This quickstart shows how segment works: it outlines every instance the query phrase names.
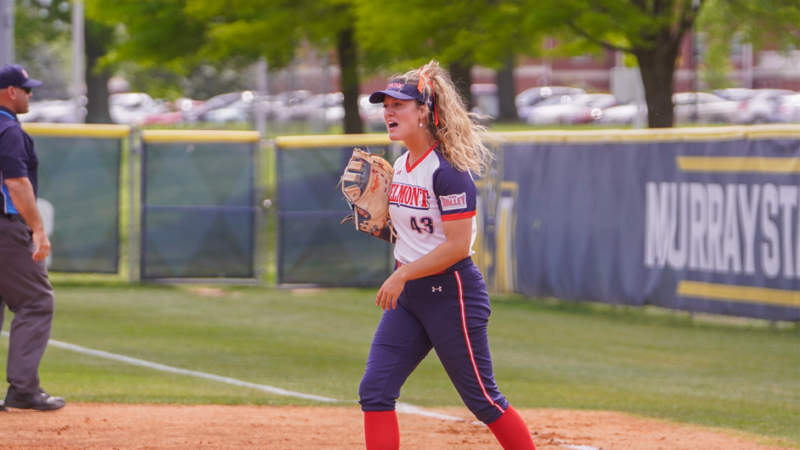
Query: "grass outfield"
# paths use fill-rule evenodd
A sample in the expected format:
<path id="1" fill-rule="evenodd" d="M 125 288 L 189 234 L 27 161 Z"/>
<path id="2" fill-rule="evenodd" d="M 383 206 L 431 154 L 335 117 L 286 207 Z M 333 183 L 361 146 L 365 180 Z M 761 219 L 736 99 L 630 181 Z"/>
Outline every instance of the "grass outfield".
<path id="1" fill-rule="evenodd" d="M 737 319 L 693 319 L 686 314 L 656 309 L 615 308 L 603 305 L 528 300 L 518 296 L 494 296 L 489 338 L 499 387 L 517 408 L 562 408 L 621 411 L 682 422 L 727 428 L 786 439 L 794 446 L 800 446 L 800 328 L 797 324 L 772 327 L 763 322 Z M 57 310 L 52 339 L 177 367 L 305 393 L 355 401 L 370 342 L 381 311 L 374 306 L 374 290 L 351 289 L 295 292 L 249 287 L 227 288 L 222 296 L 200 295 L 201 289 L 185 286 L 92 286 L 56 285 Z M 165 373 L 50 347 L 40 368 L 44 388 L 73 402 L 272 404 L 314 404 L 306 400 L 271 395 L 263 392 L 185 376 Z M 400 401 L 426 407 L 463 405 L 433 354 L 414 373 L 404 389 Z M 0 339 L 3 355 L 7 350 L 7 339 Z M 214 295 L 223 291 L 208 289 L 204 293 Z"/>

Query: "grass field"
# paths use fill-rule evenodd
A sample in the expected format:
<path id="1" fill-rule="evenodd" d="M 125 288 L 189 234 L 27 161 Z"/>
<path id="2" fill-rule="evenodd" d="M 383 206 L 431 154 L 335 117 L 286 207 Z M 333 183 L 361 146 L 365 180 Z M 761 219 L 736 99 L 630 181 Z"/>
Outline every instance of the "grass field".
<path id="1" fill-rule="evenodd" d="M 530 300 L 517 296 L 494 296 L 489 336 L 500 390 L 519 408 L 564 408 L 623 411 L 646 416 L 744 431 L 788 440 L 793 447 L 800 447 L 800 328 L 797 324 L 772 326 L 762 321 L 692 318 L 688 314 L 654 309 L 615 308 L 602 305 Z M 185 286 L 94 285 L 56 284 L 57 310 L 52 339 L 171 366 L 354 402 L 372 336 L 381 312 L 374 305 L 374 290 L 281 291 L 267 288 L 247 287 L 206 290 Z M 313 404 L 313 402 L 135 366 L 49 347 L 41 368 L 43 387 L 74 402 L 270 404 Z M 411 376 L 399 400 L 419 406 L 461 406 L 461 402 L 433 354 Z M 0 339 L 0 351 L 6 352 L 8 339 Z"/>

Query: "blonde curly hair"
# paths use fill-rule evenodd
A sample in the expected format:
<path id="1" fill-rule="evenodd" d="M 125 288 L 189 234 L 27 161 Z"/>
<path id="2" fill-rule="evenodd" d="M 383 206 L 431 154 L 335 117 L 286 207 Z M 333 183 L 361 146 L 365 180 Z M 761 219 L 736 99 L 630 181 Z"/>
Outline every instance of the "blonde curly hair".
<path id="1" fill-rule="evenodd" d="M 439 144 L 439 150 L 448 162 L 459 171 L 470 171 L 480 176 L 488 168 L 493 157 L 492 152 L 483 144 L 480 134 L 488 132 L 479 122 L 483 117 L 468 111 L 463 102 L 448 72 L 441 67 L 437 61 L 431 60 L 428 64 L 400 75 L 393 76 L 390 80 L 402 79 L 405 83 L 415 85 L 423 95 L 430 110 L 428 118 L 428 130 Z"/>

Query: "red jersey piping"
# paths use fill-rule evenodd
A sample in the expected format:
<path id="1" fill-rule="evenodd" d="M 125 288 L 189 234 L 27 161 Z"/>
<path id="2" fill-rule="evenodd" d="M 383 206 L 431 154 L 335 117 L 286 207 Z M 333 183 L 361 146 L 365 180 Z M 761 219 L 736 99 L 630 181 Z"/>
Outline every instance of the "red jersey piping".
<path id="1" fill-rule="evenodd" d="M 408 156 L 407 155 L 406 162 L 406 172 L 409 173 L 425 159 L 438 145 L 438 142 L 434 142 L 432 146 L 416 161 L 413 165 L 409 166 Z"/>
<path id="2" fill-rule="evenodd" d="M 467 212 L 459 213 L 446 215 L 442 215 L 441 218 L 442 221 L 446 221 L 455 220 L 474 217 L 476 215 L 476 211 L 469 211 Z"/>

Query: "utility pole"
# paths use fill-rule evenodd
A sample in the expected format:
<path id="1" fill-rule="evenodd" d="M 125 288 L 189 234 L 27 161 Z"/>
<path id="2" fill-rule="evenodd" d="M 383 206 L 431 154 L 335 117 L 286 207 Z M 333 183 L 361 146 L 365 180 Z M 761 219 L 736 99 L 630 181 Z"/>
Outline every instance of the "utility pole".
<path id="1" fill-rule="evenodd" d="M 753 47 L 751 43 L 746 43 L 742 45 L 742 68 L 743 80 L 742 84 L 744 88 L 751 89 L 753 88 Z"/>
<path id="2" fill-rule="evenodd" d="M 14 46 L 14 0 L 0 0 L 0 65 L 13 63 L 15 61 Z"/>

